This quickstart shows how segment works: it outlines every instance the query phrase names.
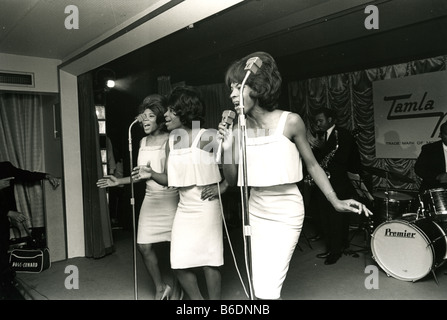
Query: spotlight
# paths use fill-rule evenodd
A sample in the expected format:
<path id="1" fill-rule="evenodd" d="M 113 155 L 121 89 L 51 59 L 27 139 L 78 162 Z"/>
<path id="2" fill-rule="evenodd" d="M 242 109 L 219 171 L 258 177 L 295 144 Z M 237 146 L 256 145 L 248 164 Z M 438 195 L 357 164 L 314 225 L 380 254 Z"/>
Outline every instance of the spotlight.
<path id="1" fill-rule="evenodd" d="M 103 90 L 108 91 L 116 86 L 116 76 L 115 72 L 111 69 L 103 67 L 95 71 L 94 78 L 96 88 L 101 91 Z"/>
<path id="2" fill-rule="evenodd" d="M 113 80 L 107 80 L 106 84 L 108 88 L 113 88 L 115 85 L 115 81 Z"/>

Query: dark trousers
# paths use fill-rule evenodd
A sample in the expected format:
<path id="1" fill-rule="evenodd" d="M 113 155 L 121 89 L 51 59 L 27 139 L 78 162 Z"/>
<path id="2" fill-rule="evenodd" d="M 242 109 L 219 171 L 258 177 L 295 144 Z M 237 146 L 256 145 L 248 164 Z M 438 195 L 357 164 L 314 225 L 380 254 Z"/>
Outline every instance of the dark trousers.
<path id="1" fill-rule="evenodd" d="M 345 248 L 349 247 L 349 214 L 344 212 L 337 212 L 323 194 L 318 189 L 313 199 L 317 205 L 319 226 L 325 241 L 326 251 L 336 254 L 341 254 Z"/>
<path id="2" fill-rule="evenodd" d="M 11 282 L 14 278 L 15 273 L 11 269 L 9 265 L 9 256 L 8 251 L 9 247 L 10 227 L 9 221 L 7 217 L 0 217 L 0 280 L 1 290 L 6 290 L 7 286 L 11 284 Z"/>
<path id="3" fill-rule="evenodd" d="M 9 268 L 9 258 L 8 253 L 9 245 L 10 229 L 9 231 L 10 226 L 9 221 L 7 217 L 0 217 L 0 270 L 2 278 L 3 280 L 3 275 Z"/>

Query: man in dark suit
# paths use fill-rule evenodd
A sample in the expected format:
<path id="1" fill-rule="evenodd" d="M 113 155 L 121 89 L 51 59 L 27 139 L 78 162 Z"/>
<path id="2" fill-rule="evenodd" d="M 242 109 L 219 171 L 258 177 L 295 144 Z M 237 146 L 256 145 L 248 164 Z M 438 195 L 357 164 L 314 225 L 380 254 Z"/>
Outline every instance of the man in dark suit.
<path id="1" fill-rule="evenodd" d="M 439 188 L 447 188 L 447 135 L 447 122 L 444 122 L 440 128 L 440 136 L 441 140 L 431 143 L 423 145 L 414 167 L 415 173 L 422 179 L 420 187 L 420 191 L 423 192 L 430 189 Z"/>
<path id="2" fill-rule="evenodd" d="M 9 247 L 10 227 L 10 222 L 15 225 L 22 223 L 27 219 L 25 215 L 17 211 L 17 208 L 14 193 L 14 182 L 33 182 L 48 179 L 55 189 L 59 184 L 59 180 L 51 175 L 46 173 L 23 170 L 15 167 L 9 161 L 0 162 L 0 300 L 10 300 L 17 296 L 13 288 L 14 278 L 14 273 L 10 268 L 8 251 Z"/>
<path id="3" fill-rule="evenodd" d="M 318 147 L 313 149 L 316 158 L 322 167 L 328 174 L 333 188 L 340 199 L 347 199 L 355 196 L 355 190 L 348 176 L 348 172 L 359 173 L 361 168 L 360 156 L 355 139 L 348 130 L 335 125 L 335 112 L 327 108 L 321 108 L 315 112 L 314 120 L 320 134 L 325 136 L 325 142 Z M 313 200 L 317 204 L 320 224 L 326 246 L 326 252 L 317 255 L 318 258 L 325 258 L 325 264 L 328 265 L 336 263 L 343 253 L 343 250 L 348 248 L 349 244 L 349 217 L 348 213 L 337 212 L 318 188 L 315 188 L 315 192 Z"/>

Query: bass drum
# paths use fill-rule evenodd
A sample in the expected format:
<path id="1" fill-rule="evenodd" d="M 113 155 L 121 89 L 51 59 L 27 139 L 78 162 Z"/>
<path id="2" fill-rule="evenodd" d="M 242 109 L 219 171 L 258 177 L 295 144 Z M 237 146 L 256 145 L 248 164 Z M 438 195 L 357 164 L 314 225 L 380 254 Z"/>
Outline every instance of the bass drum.
<path id="1" fill-rule="evenodd" d="M 388 275 L 400 280 L 409 281 L 416 281 L 426 276 L 429 272 L 442 265 L 447 257 L 447 239 L 446 234 L 442 228 L 436 223 L 428 218 L 416 219 L 416 214 L 408 214 L 399 219 L 384 222 L 375 229 L 371 239 L 371 247 L 373 258 L 378 264 Z"/>

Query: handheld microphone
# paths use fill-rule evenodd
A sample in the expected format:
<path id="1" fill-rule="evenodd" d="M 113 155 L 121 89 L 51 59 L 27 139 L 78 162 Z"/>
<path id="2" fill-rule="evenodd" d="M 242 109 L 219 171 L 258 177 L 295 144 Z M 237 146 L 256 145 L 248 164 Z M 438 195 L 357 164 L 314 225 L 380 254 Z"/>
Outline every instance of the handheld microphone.
<path id="1" fill-rule="evenodd" d="M 236 117 L 236 113 L 234 111 L 230 110 L 224 110 L 222 116 L 222 121 L 224 121 L 226 125 L 226 128 L 229 128 L 233 122 L 234 118 Z M 219 161 L 221 157 L 221 151 L 222 147 L 223 139 L 220 139 L 218 149 L 216 153 L 216 162 L 220 162 Z"/>

